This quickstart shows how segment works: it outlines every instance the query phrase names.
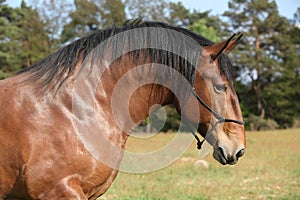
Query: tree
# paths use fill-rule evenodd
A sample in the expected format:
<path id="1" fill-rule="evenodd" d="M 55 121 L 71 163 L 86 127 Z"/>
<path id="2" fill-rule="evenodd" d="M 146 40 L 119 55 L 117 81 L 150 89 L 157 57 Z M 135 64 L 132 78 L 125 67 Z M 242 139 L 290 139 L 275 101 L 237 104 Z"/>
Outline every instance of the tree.
<path id="1" fill-rule="evenodd" d="M 179 26 L 184 26 L 186 27 L 192 24 L 191 19 L 191 14 L 189 10 L 183 5 L 181 1 L 177 2 L 170 2 L 169 4 L 169 8 L 170 12 L 168 22 L 171 24 Z"/>
<path id="2" fill-rule="evenodd" d="M 284 39 L 281 43 L 281 48 L 283 49 L 281 57 L 283 69 L 281 73 L 281 76 L 277 76 L 275 81 L 276 81 L 273 85 L 272 91 L 276 91 L 277 96 L 273 95 L 270 99 L 273 100 L 274 105 L 279 109 L 273 109 L 274 117 L 283 127 L 288 127 L 292 126 L 295 119 L 300 117 L 300 107 L 299 103 L 300 95 L 300 65 L 299 67 L 300 59 L 300 9 L 299 7 L 296 13 L 295 12 L 294 19 L 289 28 L 282 31 L 282 34 L 284 34 Z M 274 102 L 277 97 L 278 101 Z M 278 92 L 279 89 L 282 92 Z"/>
<path id="3" fill-rule="evenodd" d="M 18 38 L 21 43 L 22 49 L 21 47 L 20 53 L 22 61 L 22 68 L 28 67 L 41 59 L 47 55 L 51 52 L 50 43 L 48 35 L 45 31 L 45 25 L 42 21 L 39 15 L 37 10 L 26 4 L 25 1 L 22 1 L 21 8 L 16 8 L 19 12 L 19 20 L 16 22 L 18 27 L 22 30 Z"/>
<path id="4" fill-rule="evenodd" d="M 88 0 L 74 0 L 74 2 L 75 10 L 70 13 L 69 16 L 71 20 L 68 24 L 64 25 L 63 30 L 61 36 L 61 40 L 63 43 L 74 39 L 83 37 L 84 36 L 88 33 L 92 31 L 96 30 L 100 28 L 100 17 L 101 15 L 97 5 L 94 1 Z"/>
<path id="5" fill-rule="evenodd" d="M 41 19 L 43 22 L 50 41 L 52 51 L 53 50 L 57 50 L 60 46 L 60 36 L 63 29 L 63 26 L 67 23 L 69 16 L 68 14 L 72 8 L 71 9 L 72 4 L 70 2 L 63 0 L 54 0 L 56 1 L 50 0 L 29 0 L 31 6 L 32 5 L 37 10 L 39 14 Z"/>
<path id="6" fill-rule="evenodd" d="M 221 32 L 217 32 L 217 30 L 212 27 L 207 26 L 207 21 L 205 19 L 201 19 L 196 22 L 188 27 L 188 28 L 194 32 L 195 32 L 201 35 L 214 42 L 217 42 L 221 40 L 221 38 L 219 34 Z"/>
<path id="7" fill-rule="evenodd" d="M 6 78 L 7 77 L 17 70 L 20 69 L 21 65 L 18 54 L 16 52 L 20 49 L 20 45 L 17 41 L 17 37 L 20 33 L 20 29 L 16 25 L 14 22 L 17 20 L 18 16 L 17 12 L 12 8 L 6 5 L 4 0 L 0 0 L 0 44 L 1 42 L 0 49 L 0 79 Z"/>
<path id="8" fill-rule="evenodd" d="M 102 23 L 102 27 L 108 27 L 114 25 L 122 25 L 126 19 L 125 6 L 122 2 L 121 0 L 106 0 L 103 4 L 101 12 Z"/>
<path id="9" fill-rule="evenodd" d="M 125 10 L 125 6 L 121 0 L 101 0 L 97 1 L 87 0 L 74 0 L 75 10 L 70 13 L 70 17 L 71 21 L 63 27 L 61 38 L 62 42 L 72 41 L 77 38 L 80 38 L 95 30 L 104 29 L 110 26 L 123 24 L 126 20 Z"/>
<path id="10" fill-rule="evenodd" d="M 294 45 L 289 34 L 291 26 L 287 19 L 279 15 L 275 1 L 263 0 L 232 0 L 228 3 L 230 9 L 223 14 L 229 18 L 229 23 L 228 30 L 233 31 L 239 31 L 243 32 L 245 36 L 243 40 L 243 44 L 238 46 L 239 51 L 237 51 L 235 59 L 241 76 L 245 80 L 241 81 L 246 84 L 250 82 L 255 99 L 256 109 L 251 111 L 259 116 L 261 120 L 268 118 L 275 119 L 280 126 L 285 126 L 287 121 L 292 120 L 289 117 L 291 112 L 289 100 L 285 103 L 283 98 L 288 98 L 289 91 L 287 89 L 291 82 L 293 75 L 287 75 L 295 73 L 291 63 L 295 56 L 293 52 Z M 244 99 L 249 98 L 248 95 Z"/>
<path id="11" fill-rule="evenodd" d="M 132 19 L 141 18 L 144 20 L 149 20 L 166 22 L 167 20 L 165 13 L 167 13 L 168 9 L 168 3 L 164 0 L 125 0 L 125 4 L 128 11 L 129 17 L 130 18 Z"/>
<path id="12" fill-rule="evenodd" d="M 198 12 L 200 11 L 194 10 L 192 11 L 188 9 L 180 2 L 181 1 L 175 3 L 170 1 L 169 6 L 169 11 L 168 22 L 173 25 L 186 27 L 198 26 L 199 28 L 203 30 L 203 26 L 207 26 L 205 28 L 211 29 L 210 31 L 214 30 L 220 34 L 221 33 L 222 22 L 218 16 L 214 16 L 210 15 L 210 11 Z M 195 31 L 197 32 L 197 28 L 195 27 Z M 199 27 L 200 25 L 202 28 Z"/>
<path id="13" fill-rule="evenodd" d="M 0 49 L 0 79 L 7 77 L 16 72 L 16 71 L 29 66 L 36 62 L 49 53 L 50 49 L 49 42 L 47 35 L 44 30 L 44 25 L 40 19 L 37 11 L 27 6 L 23 0 L 20 8 L 12 8 L 6 5 L 3 0 L 1 0 L 0 5 L 0 40 L 1 44 Z"/>

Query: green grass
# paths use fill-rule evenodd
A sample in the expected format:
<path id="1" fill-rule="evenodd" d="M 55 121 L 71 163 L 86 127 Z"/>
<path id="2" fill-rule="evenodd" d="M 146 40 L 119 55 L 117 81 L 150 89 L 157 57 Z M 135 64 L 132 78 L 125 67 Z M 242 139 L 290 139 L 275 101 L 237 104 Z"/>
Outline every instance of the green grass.
<path id="1" fill-rule="evenodd" d="M 110 199 L 127 200 L 131 199 L 148 200 L 164 200 L 183 199 L 181 200 L 195 199 L 199 200 L 204 199 L 261 199 L 284 199 L 289 200 L 300 199 L 300 130 L 290 130 L 259 132 L 247 132 L 247 147 L 245 156 L 234 166 L 222 166 L 213 159 L 210 153 L 205 159 L 210 165 L 208 169 L 196 166 L 195 162 L 199 153 L 193 143 L 180 159 L 171 165 L 155 172 L 140 174 L 133 174 L 120 172 L 110 189 L 100 199 Z M 132 151 L 145 151 L 145 148 L 164 146 L 164 142 L 168 142 L 174 136 L 171 134 L 161 134 L 157 136 L 144 141 L 148 143 L 139 142 L 136 138 L 129 139 L 127 147 Z M 192 137 L 190 134 L 185 137 Z"/>

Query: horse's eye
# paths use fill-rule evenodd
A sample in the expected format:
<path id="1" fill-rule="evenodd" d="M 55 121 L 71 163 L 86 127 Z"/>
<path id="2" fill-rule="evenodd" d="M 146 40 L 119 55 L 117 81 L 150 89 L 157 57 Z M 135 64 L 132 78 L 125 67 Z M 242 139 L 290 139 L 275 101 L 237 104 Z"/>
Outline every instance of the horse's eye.
<path id="1" fill-rule="evenodd" d="M 221 93 L 222 93 L 226 92 L 227 88 L 228 87 L 224 84 L 214 84 L 214 88 L 216 92 Z"/>

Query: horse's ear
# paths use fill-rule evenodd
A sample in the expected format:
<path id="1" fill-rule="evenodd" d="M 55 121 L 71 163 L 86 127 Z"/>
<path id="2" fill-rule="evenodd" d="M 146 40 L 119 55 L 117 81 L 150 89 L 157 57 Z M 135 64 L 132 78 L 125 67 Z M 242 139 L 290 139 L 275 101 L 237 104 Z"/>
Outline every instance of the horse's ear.
<path id="1" fill-rule="evenodd" d="M 204 47 L 205 51 L 211 56 L 212 61 L 216 60 L 222 52 L 228 53 L 227 54 L 231 52 L 231 51 L 236 45 L 241 38 L 242 38 L 243 34 L 240 34 L 234 41 L 234 39 L 237 34 L 233 34 L 228 40 L 217 43 L 210 46 L 208 46 Z"/>
<path id="2" fill-rule="evenodd" d="M 225 49 L 225 53 L 229 54 L 232 50 L 236 46 L 243 36 L 243 34 L 238 34 L 238 36 L 235 40 L 231 40 Z"/>

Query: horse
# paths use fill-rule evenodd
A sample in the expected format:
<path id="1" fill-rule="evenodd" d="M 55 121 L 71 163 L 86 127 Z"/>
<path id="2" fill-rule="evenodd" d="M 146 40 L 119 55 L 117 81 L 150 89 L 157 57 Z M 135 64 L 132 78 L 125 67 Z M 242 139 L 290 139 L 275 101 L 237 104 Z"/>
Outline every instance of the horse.
<path id="1" fill-rule="evenodd" d="M 139 22 L 97 31 L 65 46 L 35 64 L 0 82 L 0 195 L 0 199 L 95 199 L 105 193 L 117 175 L 130 132 L 152 112 L 160 106 L 173 104 L 178 112 L 191 129 L 196 138 L 199 150 L 203 142 L 198 139 L 198 132 L 213 148 L 213 157 L 222 164 L 235 164 L 245 151 L 245 134 L 242 115 L 237 95 L 234 89 L 232 73 L 232 65 L 227 55 L 236 45 L 242 35 L 234 35 L 227 40 L 215 43 L 191 31 L 159 22 Z"/>

